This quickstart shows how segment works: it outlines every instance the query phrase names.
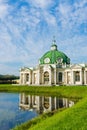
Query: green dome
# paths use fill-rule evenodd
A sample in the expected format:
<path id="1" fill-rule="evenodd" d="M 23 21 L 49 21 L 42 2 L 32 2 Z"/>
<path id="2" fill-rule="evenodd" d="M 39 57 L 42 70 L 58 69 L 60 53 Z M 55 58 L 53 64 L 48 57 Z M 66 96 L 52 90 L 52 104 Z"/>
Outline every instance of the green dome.
<path id="1" fill-rule="evenodd" d="M 57 46 L 58 45 L 54 44 L 51 46 L 51 50 L 45 53 L 40 59 L 40 64 L 53 64 L 62 62 L 63 63 L 70 64 L 70 59 L 62 52 L 57 50 Z"/>

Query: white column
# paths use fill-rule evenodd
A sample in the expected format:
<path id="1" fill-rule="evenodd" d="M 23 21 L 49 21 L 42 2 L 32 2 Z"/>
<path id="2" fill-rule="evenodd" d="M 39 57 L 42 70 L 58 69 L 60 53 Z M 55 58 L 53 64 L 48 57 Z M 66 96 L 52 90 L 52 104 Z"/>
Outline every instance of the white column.
<path id="1" fill-rule="evenodd" d="M 62 82 L 64 85 L 64 72 L 62 72 Z"/>
<path id="2" fill-rule="evenodd" d="M 24 84 L 26 84 L 26 72 L 24 75 Z"/>
<path id="3" fill-rule="evenodd" d="M 84 86 L 86 83 L 86 71 L 84 69 Z"/>
<path id="4" fill-rule="evenodd" d="M 51 84 L 51 78 L 52 80 L 51 74 L 51 70 L 49 73 L 49 84 Z"/>
<path id="5" fill-rule="evenodd" d="M 74 83 L 74 73 L 75 72 L 71 71 L 71 80 L 72 86 Z"/>
<path id="6" fill-rule="evenodd" d="M 41 78 L 40 76 L 41 82 L 41 84 L 44 84 L 44 72 L 41 72 Z"/>
<path id="7" fill-rule="evenodd" d="M 31 82 L 32 78 L 31 79 L 32 74 L 31 71 L 29 74 L 29 84 L 32 84 L 32 80 Z"/>
<path id="8" fill-rule="evenodd" d="M 38 72 L 38 85 L 40 85 L 40 69 Z"/>
<path id="9" fill-rule="evenodd" d="M 23 72 L 23 84 L 25 84 L 25 74 Z"/>
<path id="10" fill-rule="evenodd" d="M 67 71 L 66 73 L 66 85 L 67 83 Z"/>
<path id="11" fill-rule="evenodd" d="M 86 79 L 86 85 L 87 83 L 87 71 L 85 71 L 86 75 L 85 77 Z"/>
<path id="12" fill-rule="evenodd" d="M 34 73 L 32 73 L 32 84 L 34 84 Z"/>
<path id="13" fill-rule="evenodd" d="M 22 84 L 22 73 L 20 73 L 20 84 Z"/>
<path id="14" fill-rule="evenodd" d="M 57 72 L 57 77 L 56 75 L 57 79 L 57 84 L 59 84 L 59 69 Z"/>
<path id="15" fill-rule="evenodd" d="M 85 69 L 84 74 L 84 84 L 87 85 L 87 71 Z"/>
<path id="16" fill-rule="evenodd" d="M 87 86 L 87 70 L 85 70 L 85 83 Z"/>
<path id="17" fill-rule="evenodd" d="M 54 74 L 54 82 L 56 86 L 56 77 L 57 79 L 56 74 L 56 69 L 55 67 Z"/>
<path id="18" fill-rule="evenodd" d="M 80 72 L 80 83 L 82 86 L 82 69 Z"/>

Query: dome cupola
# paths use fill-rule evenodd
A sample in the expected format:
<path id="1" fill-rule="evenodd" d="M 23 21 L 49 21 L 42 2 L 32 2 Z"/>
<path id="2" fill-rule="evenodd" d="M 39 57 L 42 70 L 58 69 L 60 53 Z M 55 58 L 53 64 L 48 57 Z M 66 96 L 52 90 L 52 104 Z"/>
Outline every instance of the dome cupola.
<path id="1" fill-rule="evenodd" d="M 42 65 L 40 64 L 52 64 L 63 63 L 64 65 L 64 63 L 69 64 L 70 64 L 70 60 L 67 56 L 67 55 L 57 49 L 56 40 L 53 40 L 50 51 L 47 52 L 41 57 L 39 62 L 41 62 L 38 64 Z"/>

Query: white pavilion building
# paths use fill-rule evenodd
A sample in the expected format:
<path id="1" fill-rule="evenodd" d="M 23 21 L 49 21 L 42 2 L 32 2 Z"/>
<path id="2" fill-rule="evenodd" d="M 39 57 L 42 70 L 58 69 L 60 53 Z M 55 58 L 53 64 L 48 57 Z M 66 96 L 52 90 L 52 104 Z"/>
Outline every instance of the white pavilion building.
<path id="1" fill-rule="evenodd" d="M 54 40 L 51 47 L 49 51 L 47 52 L 40 58 L 38 66 L 37 66 L 33 68 L 32 69 L 28 67 L 24 67 L 20 69 L 20 84 L 23 85 L 44 85 L 48 86 L 55 85 L 87 85 L 87 64 L 70 64 L 70 58 L 68 58 L 68 56 L 62 52 L 58 50 L 56 43 L 56 41 Z"/>

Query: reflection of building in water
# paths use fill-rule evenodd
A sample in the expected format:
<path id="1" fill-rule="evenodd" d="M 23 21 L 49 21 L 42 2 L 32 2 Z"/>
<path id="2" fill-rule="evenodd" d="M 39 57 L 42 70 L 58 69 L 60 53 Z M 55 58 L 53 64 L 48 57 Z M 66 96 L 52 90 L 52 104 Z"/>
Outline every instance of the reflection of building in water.
<path id="1" fill-rule="evenodd" d="M 20 94 L 20 100 L 19 105 L 21 109 L 28 110 L 35 110 L 39 113 L 41 113 L 55 110 L 59 108 L 66 107 L 64 108 L 70 107 L 75 104 L 74 103 L 73 101 L 69 101 L 69 100 L 65 98 L 51 97 L 44 96 L 26 95 L 25 93 L 21 93 L 23 94 Z"/>

